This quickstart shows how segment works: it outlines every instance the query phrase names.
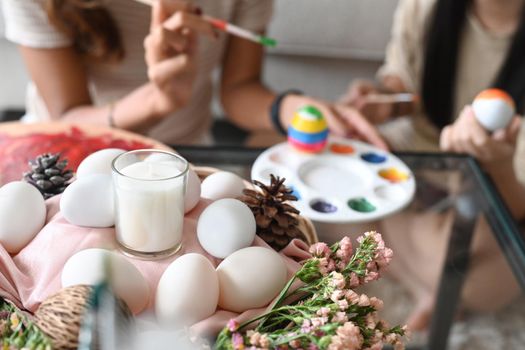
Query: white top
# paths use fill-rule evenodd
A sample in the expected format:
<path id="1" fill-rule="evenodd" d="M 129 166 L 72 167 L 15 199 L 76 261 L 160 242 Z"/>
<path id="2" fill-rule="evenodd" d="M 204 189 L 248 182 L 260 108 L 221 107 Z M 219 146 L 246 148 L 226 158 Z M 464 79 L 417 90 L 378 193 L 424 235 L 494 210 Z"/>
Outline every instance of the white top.
<path id="1" fill-rule="evenodd" d="M 120 64 L 89 63 L 87 67 L 93 101 L 97 105 L 104 105 L 116 100 L 148 81 L 147 76 L 147 69 L 144 59 L 143 39 L 148 35 L 150 20 L 150 7 L 132 0 L 107 0 L 107 6 L 116 21 L 121 33 L 126 56 Z M 202 37 L 199 43 L 198 65 L 199 69 L 194 86 L 194 93 L 188 106 L 162 121 L 148 135 L 166 143 L 188 143 L 195 142 L 206 134 L 211 122 L 212 72 L 216 67 L 220 66 L 227 41 L 227 34 L 222 34 L 217 42 Z M 20 45 L 35 48 L 56 48 L 70 46 L 72 40 L 54 28 L 49 22 L 43 7 L 43 0 L 1 0 L 5 19 L 5 34 L 8 39 Z M 194 0 L 195 4 L 201 7 L 205 14 L 223 19 L 252 31 L 263 32 L 271 17 L 273 0 Z M 28 90 L 27 108 L 29 113 L 35 116 L 37 120 L 50 119 L 46 109 L 36 90 L 30 86 Z"/>

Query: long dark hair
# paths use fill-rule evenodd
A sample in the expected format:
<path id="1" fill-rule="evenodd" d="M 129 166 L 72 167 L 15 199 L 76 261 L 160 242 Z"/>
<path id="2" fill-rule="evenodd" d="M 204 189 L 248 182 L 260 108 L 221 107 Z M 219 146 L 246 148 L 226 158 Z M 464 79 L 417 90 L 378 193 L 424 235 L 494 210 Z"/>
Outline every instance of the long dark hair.
<path id="1" fill-rule="evenodd" d="M 423 69 L 422 98 L 425 111 L 433 123 L 441 128 L 450 123 L 454 118 L 453 113 L 455 101 L 455 87 L 458 56 L 461 34 L 465 24 L 468 10 L 472 4 L 472 0 L 437 0 L 429 27 L 427 29 Z M 492 87 L 503 89 L 512 96 L 516 103 L 517 109 L 520 114 L 524 112 L 525 86 L 525 9 L 524 7 L 518 29 L 515 33 L 503 64 L 493 82 Z"/>
<path id="2" fill-rule="evenodd" d="M 81 55 L 91 60 L 106 61 L 120 61 L 124 55 L 124 51 L 120 32 L 113 18 L 109 12 L 105 7 L 105 0 L 45 0 L 44 6 L 51 23 L 59 30 L 66 34 L 72 39 L 74 49 Z"/>

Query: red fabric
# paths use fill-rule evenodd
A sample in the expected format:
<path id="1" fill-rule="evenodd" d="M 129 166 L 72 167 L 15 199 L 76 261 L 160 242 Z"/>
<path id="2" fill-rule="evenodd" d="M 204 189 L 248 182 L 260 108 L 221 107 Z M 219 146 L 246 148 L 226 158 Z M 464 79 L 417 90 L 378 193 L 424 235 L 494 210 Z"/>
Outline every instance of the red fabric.
<path id="1" fill-rule="evenodd" d="M 42 153 L 60 153 L 64 159 L 68 159 L 69 163 L 68 169 L 75 171 L 82 160 L 90 154 L 96 151 L 107 148 L 120 148 L 126 150 L 152 148 L 152 145 L 141 142 L 117 139 L 110 133 L 94 136 L 88 135 L 78 128 L 73 126 L 67 132 L 63 132 L 51 134 L 45 133 L 34 133 L 25 135 L 15 136 L 4 134 L 0 134 L 0 179 L 0 185 L 13 181 L 20 180 L 24 172 L 29 171 L 28 161 L 35 158 Z"/>

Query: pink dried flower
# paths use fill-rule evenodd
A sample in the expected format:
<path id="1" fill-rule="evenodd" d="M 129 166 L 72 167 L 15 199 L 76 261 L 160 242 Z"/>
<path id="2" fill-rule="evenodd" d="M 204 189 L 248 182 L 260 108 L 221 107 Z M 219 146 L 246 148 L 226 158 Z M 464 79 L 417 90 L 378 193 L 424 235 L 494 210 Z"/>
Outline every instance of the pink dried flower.
<path id="1" fill-rule="evenodd" d="M 390 333 L 385 337 L 385 341 L 390 344 L 394 345 L 396 341 L 397 343 L 398 338 L 397 334 L 393 333 Z"/>
<path id="2" fill-rule="evenodd" d="M 357 293 L 350 289 L 348 289 L 345 294 L 345 297 L 348 302 L 353 305 L 358 303 L 360 299 L 359 295 Z"/>
<path id="3" fill-rule="evenodd" d="M 311 332 L 313 328 L 309 319 L 304 319 L 301 328 L 301 332 L 304 333 L 309 333 Z"/>
<path id="4" fill-rule="evenodd" d="M 227 327 L 230 332 L 236 332 L 239 327 L 239 322 L 234 319 L 230 319 L 227 324 Z"/>
<path id="5" fill-rule="evenodd" d="M 338 301 L 344 297 L 345 297 L 345 293 L 341 290 L 334 290 L 331 295 L 330 298 L 333 302 L 337 302 Z"/>
<path id="6" fill-rule="evenodd" d="M 331 279 L 329 283 L 330 283 L 330 285 L 338 289 L 342 289 L 345 288 L 346 282 L 344 277 L 341 273 L 333 271 L 333 272 L 330 273 Z"/>
<path id="7" fill-rule="evenodd" d="M 347 264 L 346 262 L 341 260 L 336 263 L 336 266 L 338 271 L 342 271 L 346 268 Z"/>
<path id="8" fill-rule="evenodd" d="M 368 346 L 367 350 L 382 350 L 384 346 L 384 345 L 382 341 L 380 341 L 373 343 L 369 348 Z"/>
<path id="9" fill-rule="evenodd" d="M 320 273 L 324 276 L 328 275 L 330 272 L 334 271 L 336 266 L 334 261 L 330 258 L 326 258 L 324 257 L 319 259 L 319 269 Z"/>
<path id="10" fill-rule="evenodd" d="M 348 321 L 348 316 L 347 318 L 346 312 L 339 311 L 335 313 L 335 314 L 332 318 L 331 322 L 338 323 L 344 323 Z"/>
<path id="11" fill-rule="evenodd" d="M 326 307 L 322 307 L 318 310 L 317 310 L 316 314 L 321 317 L 326 317 L 330 314 L 331 310 L 330 308 Z"/>
<path id="12" fill-rule="evenodd" d="M 359 300 L 358 305 L 363 307 L 370 306 L 370 301 L 367 295 L 363 294 L 361 294 L 359 298 Z"/>
<path id="13" fill-rule="evenodd" d="M 364 278 L 364 283 L 367 283 L 375 281 L 379 279 L 379 273 L 377 272 L 371 271 L 366 274 Z"/>
<path id="14" fill-rule="evenodd" d="M 315 317 L 311 319 L 312 326 L 313 328 L 317 328 L 322 326 L 328 322 L 328 318 L 326 317 Z"/>
<path id="15" fill-rule="evenodd" d="M 383 332 L 378 329 L 376 329 L 374 334 L 372 338 L 371 337 L 371 342 L 381 342 L 382 344 L 383 336 Z"/>
<path id="16" fill-rule="evenodd" d="M 383 250 L 378 250 L 375 255 L 374 259 L 379 269 L 384 268 L 388 266 L 391 261 L 393 256 L 393 252 L 392 249 L 388 248 L 384 248 Z"/>
<path id="17" fill-rule="evenodd" d="M 390 329 L 391 327 L 389 322 L 383 319 L 378 323 L 381 325 L 381 328 L 386 329 Z"/>
<path id="18" fill-rule="evenodd" d="M 332 252 L 327 244 L 323 242 L 313 244 L 308 251 L 315 257 L 321 258 L 325 257 L 328 258 Z"/>
<path id="19" fill-rule="evenodd" d="M 290 347 L 294 349 L 300 348 L 301 344 L 301 343 L 298 339 L 294 339 L 289 342 Z"/>
<path id="20" fill-rule="evenodd" d="M 335 271 L 337 266 L 336 267 L 336 263 L 333 259 L 329 259 L 328 262 L 328 263 L 327 267 L 329 272 Z"/>
<path id="21" fill-rule="evenodd" d="M 270 341 L 267 335 L 268 334 L 262 334 L 260 338 L 259 343 L 260 347 L 265 348 L 269 348 L 270 344 Z"/>
<path id="22" fill-rule="evenodd" d="M 370 329 L 374 329 L 376 327 L 377 319 L 377 315 L 373 315 L 376 313 L 370 313 L 365 316 L 365 321 L 366 327 Z"/>
<path id="23" fill-rule="evenodd" d="M 381 234 L 375 231 L 370 231 L 365 233 L 364 234 L 364 235 L 358 238 L 358 240 L 361 244 L 363 240 L 364 242 L 364 238 L 366 238 L 370 237 L 375 241 L 377 248 L 381 250 L 384 249 L 385 245 L 383 240 Z"/>
<path id="24" fill-rule="evenodd" d="M 377 298 L 378 297 L 372 297 L 368 300 L 370 301 L 370 305 L 377 311 L 381 311 L 383 308 L 384 304 L 382 300 Z"/>
<path id="25" fill-rule="evenodd" d="M 348 310 L 349 305 L 347 300 L 345 299 L 341 299 L 343 300 L 339 300 L 338 299 L 337 304 L 340 310 L 345 311 L 347 308 Z"/>
<path id="26" fill-rule="evenodd" d="M 407 325 L 403 325 L 401 329 L 403 330 L 404 334 L 405 337 L 410 338 L 411 334 L 411 332 Z"/>
<path id="27" fill-rule="evenodd" d="M 352 256 L 353 250 L 351 241 L 349 237 L 344 237 L 339 243 L 339 247 L 337 251 L 336 252 L 336 257 L 340 259 L 344 264 L 345 265 L 349 262 Z"/>
<path id="28" fill-rule="evenodd" d="M 359 328 L 351 322 L 346 322 L 345 324 L 337 328 L 336 333 L 332 338 L 331 342 L 328 347 L 328 350 L 357 350 L 361 348 L 363 343 L 363 337 L 360 332 Z"/>
<path id="29" fill-rule="evenodd" d="M 351 272 L 350 275 L 350 279 L 349 284 L 350 288 L 355 288 L 359 286 L 360 284 L 359 278 L 357 274 L 353 272 Z"/>
<path id="30" fill-rule="evenodd" d="M 308 350 L 319 350 L 318 346 L 312 343 L 312 344 L 309 345 Z"/>
<path id="31" fill-rule="evenodd" d="M 245 348 L 244 341 L 244 340 L 241 334 L 239 333 L 233 333 L 232 336 L 232 340 L 233 348 L 236 350 L 242 350 Z"/>
<path id="32" fill-rule="evenodd" d="M 367 265 L 366 267 L 368 271 L 378 271 L 377 265 L 375 261 L 370 261 Z"/>
<path id="33" fill-rule="evenodd" d="M 246 334 L 251 338 L 249 340 L 251 345 L 256 346 L 258 347 L 261 336 L 262 335 L 258 332 L 253 332 L 252 330 L 251 334 L 249 333 Z"/>

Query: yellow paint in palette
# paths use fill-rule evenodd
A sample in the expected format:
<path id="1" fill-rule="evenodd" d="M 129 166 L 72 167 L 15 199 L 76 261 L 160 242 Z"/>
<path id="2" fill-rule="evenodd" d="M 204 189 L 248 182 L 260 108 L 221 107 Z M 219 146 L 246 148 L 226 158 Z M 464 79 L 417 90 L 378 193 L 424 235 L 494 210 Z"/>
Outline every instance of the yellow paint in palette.
<path id="1" fill-rule="evenodd" d="M 396 168 L 392 167 L 390 168 L 383 169 L 378 172 L 379 176 L 393 183 L 397 183 L 401 182 L 406 181 L 409 179 L 409 175 L 406 173 Z"/>

